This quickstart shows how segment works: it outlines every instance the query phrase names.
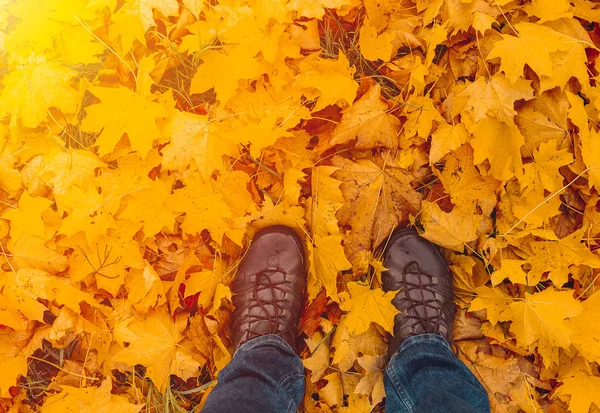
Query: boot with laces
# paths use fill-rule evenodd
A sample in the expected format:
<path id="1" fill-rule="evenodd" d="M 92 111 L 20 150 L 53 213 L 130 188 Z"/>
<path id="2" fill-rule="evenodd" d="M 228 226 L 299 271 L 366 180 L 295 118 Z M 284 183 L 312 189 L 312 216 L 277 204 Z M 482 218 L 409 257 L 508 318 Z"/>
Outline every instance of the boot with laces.
<path id="1" fill-rule="evenodd" d="M 268 334 L 276 334 L 283 338 L 296 351 L 297 331 L 307 277 L 304 252 L 301 240 L 292 229 L 281 226 L 273 226 L 262 230 L 255 235 L 248 250 L 244 255 L 238 267 L 235 277 L 230 286 L 233 296 L 234 311 L 232 315 L 232 325 L 231 330 L 233 342 L 236 349 L 251 339 Z"/>
<path id="2" fill-rule="evenodd" d="M 389 344 L 389 356 L 393 355 L 402 343 L 411 336 L 429 333 L 442 335 L 448 341 L 451 337 L 451 332 L 454 313 L 452 286 L 452 277 L 448 267 L 438 249 L 431 243 L 418 235 L 414 229 L 405 229 L 395 231 L 390 238 L 384 251 L 383 264 L 387 270 L 382 275 L 383 291 L 399 291 L 392 302 L 400 312 L 395 318 L 394 335 Z"/>

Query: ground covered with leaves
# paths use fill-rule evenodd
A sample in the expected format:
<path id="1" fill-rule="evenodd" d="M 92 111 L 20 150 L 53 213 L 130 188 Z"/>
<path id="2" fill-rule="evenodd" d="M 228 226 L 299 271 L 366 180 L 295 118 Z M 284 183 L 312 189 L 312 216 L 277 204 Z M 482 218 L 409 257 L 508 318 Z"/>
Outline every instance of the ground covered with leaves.
<path id="1" fill-rule="evenodd" d="M 600 48 L 600 6 L 581 0 L 0 0 L 0 360 L 0 412 L 197 412 L 233 353 L 227 327 L 232 307 L 229 283 L 252 235 L 262 227 L 278 223 L 295 228 L 304 238 L 309 266 L 308 300 L 301 323 L 307 386 L 303 409 L 308 412 L 384 412 L 383 367 L 395 310 L 381 288 L 381 246 L 395 227 L 411 225 L 442 248 L 454 275 L 457 309 L 454 336 L 457 352 L 488 390 L 494 412 L 589 412 L 600 408 L 600 255 L 600 92 L 596 86 Z"/>

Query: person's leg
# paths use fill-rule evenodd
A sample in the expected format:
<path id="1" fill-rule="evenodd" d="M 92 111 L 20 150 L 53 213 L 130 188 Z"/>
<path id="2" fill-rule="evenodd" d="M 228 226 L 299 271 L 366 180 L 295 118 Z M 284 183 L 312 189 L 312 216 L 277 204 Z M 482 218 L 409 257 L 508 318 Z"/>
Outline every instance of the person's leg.
<path id="1" fill-rule="evenodd" d="M 202 413 L 266 413 L 295 412 L 300 405 L 304 392 L 304 372 L 301 360 L 295 353 L 298 326 L 307 276 L 302 242 L 292 229 L 275 225 L 258 232 L 238 266 L 236 274 L 230 286 L 233 295 L 232 300 L 235 309 L 231 317 L 231 337 L 236 350 L 232 361 L 219 373 L 217 386 L 209 395 L 202 409 Z"/>
<path id="2" fill-rule="evenodd" d="M 292 413 L 297 411 L 303 397 L 305 387 L 303 366 L 300 359 L 283 339 L 276 335 L 265 335 L 253 339 L 240 346 L 236 352 L 233 359 L 219 374 L 218 383 L 209 396 L 202 410 L 203 413 L 253 413 L 257 412 L 274 413 Z"/>
<path id="3" fill-rule="evenodd" d="M 480 383 L 467 367 L 453 354 L 447 342 L 442 336 L 435 334 L 424 334 L 410 337 L 403 342 L 391 359 L 385 373 L 384 382 L 386 393 L 386 413 L 407 413 L 411 412 L 422 413 L 490 413 L 490 408 L 487 393 Z"/>
<path id="4" fill-rule="evenodd" d="M 490 411 L 488 396 L 482 386 L 468 369 L 451 351 L 448 340 L 451 336 L 454 313 L 451 273 L 438 249 L 428 241 L 420 237 L 416 231 L 404 229 L 392 234 L 384 252 L 383 263 L 387 270 L 382 274 L 383 290 L 398 292 L 392 302 L 400 312 L 395 316 L 394 335 L 389 344 L 390 361 L 384 376 L 384 383 L 386 391 L 386 413 L 434 413 L 438 412 L 455 413 L 486 413 Z"/>

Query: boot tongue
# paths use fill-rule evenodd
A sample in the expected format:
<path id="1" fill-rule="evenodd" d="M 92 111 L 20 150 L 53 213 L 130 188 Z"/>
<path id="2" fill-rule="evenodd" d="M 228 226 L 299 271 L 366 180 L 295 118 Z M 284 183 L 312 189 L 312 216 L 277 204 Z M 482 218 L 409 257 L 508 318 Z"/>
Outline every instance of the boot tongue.
<path id="1" fill-rule="evenodd" d="M 404 269 L 404 276 L 406 280 L 406 285 L 405 298 L 408 302 L 407 309 L 408 316 L 415 322 L 413 329 L 413 333 L 421 334 L 430 332 L 437 327 L 436 324 L 440 314 L 436 301 L 436 296 L 432 289 L 434 285 L 433 277 L 422 270 L 416 261 L 407 265 Z"/>
<path id="2" fill-rule="evenodd" d="M 276 268 L 268 268 L 257 274 L 254 287 L 253 298 L 257 304 L 253 312 L 257 319 L 253 324 L 252 328 L 256 333 L 263 334 L 276 333 L 279 329 L 279 323 L 281 315 L 281 310 L 278 304 L 284 297 L 285 293 L 282 290 L 285 284 L 285 274 Z"/>
<path id="3" fill-rule="evenodd" d="M 283 289 L 285 289 L 285 275 L 280 268 L 269 268 L 263 270 L 256 275 L 256 281 L 255 281 L 253 298 L 265 305 L 271 305 L 276 306 L 277 301 L 281 300 L 284 295 Z"/>
<path id="4" fill-rule="evenodd" d="M 273 328 L 273 323 L 272 323 L 265 319 L 266 320 L 259 320 L 253 323 L 252 328 L 252 330 L 255 335 L 256 336 L 260 336 L 268 334 L 275 334 L 276 332 Z"/>

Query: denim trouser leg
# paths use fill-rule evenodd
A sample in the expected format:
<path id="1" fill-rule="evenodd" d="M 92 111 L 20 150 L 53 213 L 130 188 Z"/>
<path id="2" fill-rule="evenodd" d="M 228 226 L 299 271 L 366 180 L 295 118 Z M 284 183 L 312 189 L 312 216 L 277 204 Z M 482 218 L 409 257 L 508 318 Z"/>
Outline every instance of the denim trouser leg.
<path id="1" fill-rule="evenodd" d="M 426 334 L 411 337 L 404 341 L 391 359 L 384 377 L 384 382 L 386 393 L 386 413 L 489 413 L 490 409 L 487 393 L 477 379 L 471 372 L 452 352 L 446 340 L 439 335 L 433 334 Z"/>
<path id="2" fill-rule="evenodd" d="M 303 398 L 305 386 L 304 369 L 300 359 L 283 339 L 276 335 L 265 335 L 254 339 L 242 345 L 236 352 L 231 362 L 219 373 L 218 383 L 208 397 L 201 413 L 279 413 L 296 412 Z"/>
<path id="3" fill-rule="evenodd" d="M 490 413 L 490 408 L 487 394 L 480 383 L 462 362 L 455 357 L 446 341 L 440 335 L 426 334 L 408 338 L 400 347 L 390 361 L 384 377 L 387 413 Z M 201 413 L 261 413 L 296 412 L 304 395 L 304 374 L 302 362 L 285 341 L 276 335 L 266 335 L 252 340 L 241 346 L 230 363 L 220 372 L 218 384 L 208 397 Z"/>

